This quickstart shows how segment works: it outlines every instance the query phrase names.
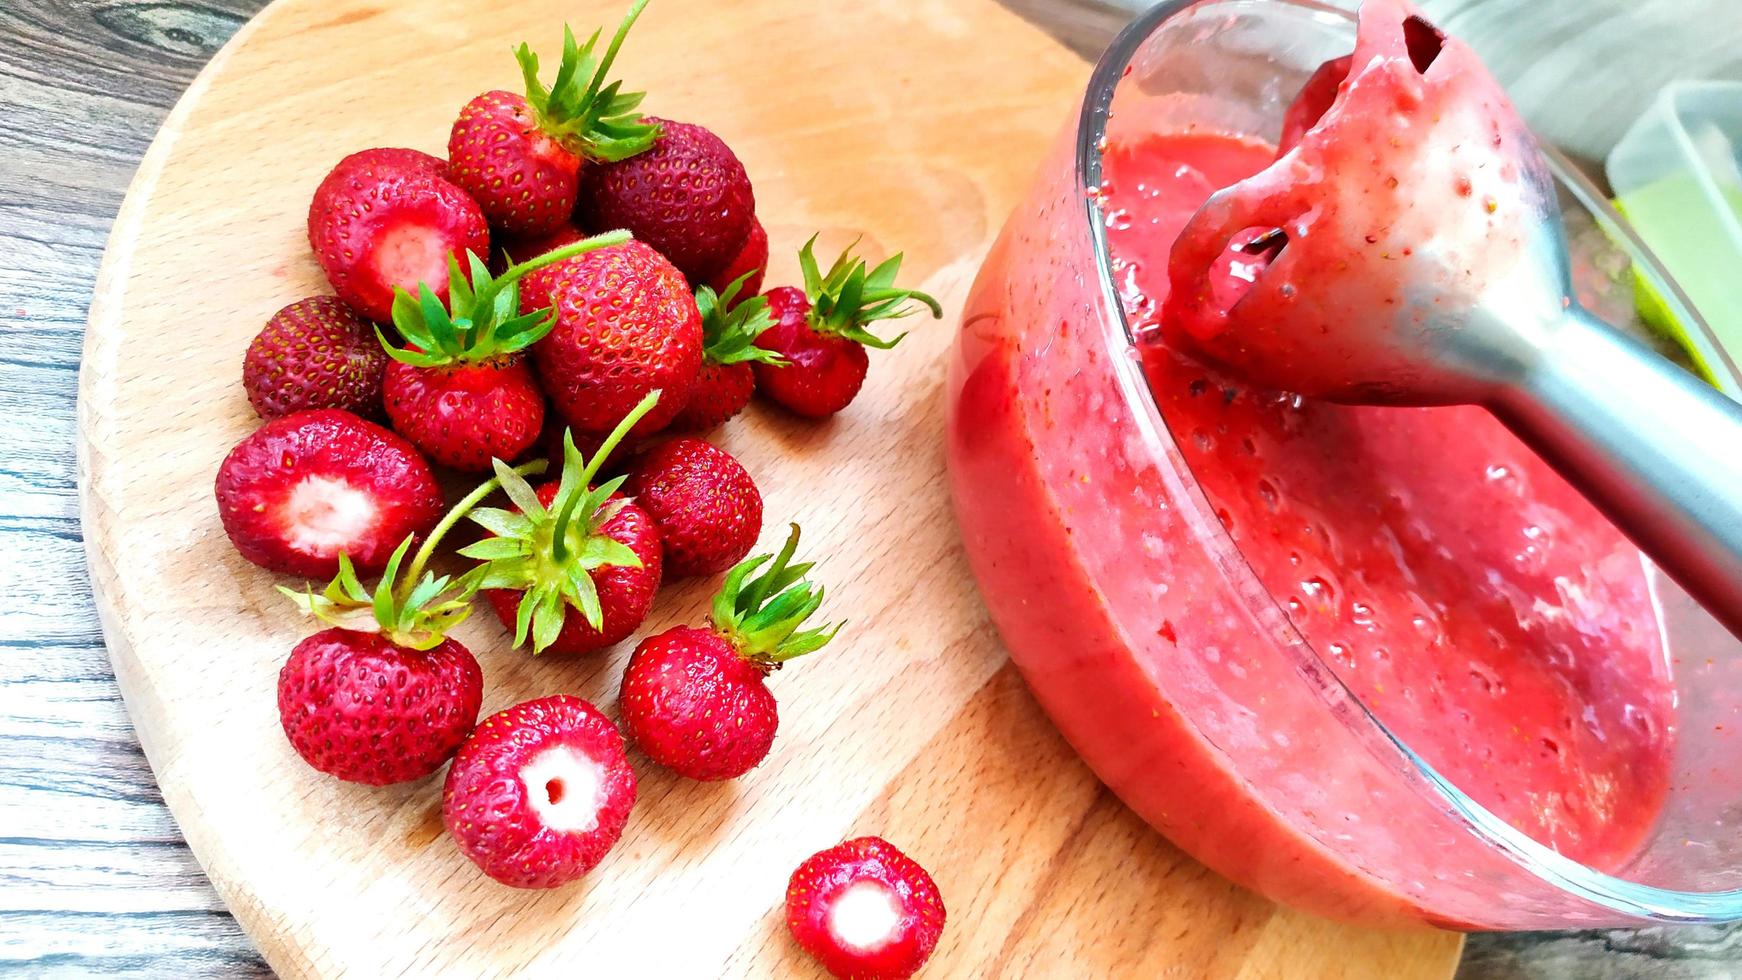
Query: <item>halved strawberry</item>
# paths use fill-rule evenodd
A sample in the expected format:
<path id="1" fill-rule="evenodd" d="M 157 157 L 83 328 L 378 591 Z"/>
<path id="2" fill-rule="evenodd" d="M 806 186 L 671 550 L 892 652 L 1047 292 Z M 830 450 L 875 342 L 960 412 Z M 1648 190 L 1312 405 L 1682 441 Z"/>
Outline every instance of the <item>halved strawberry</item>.
<path id="1" fill-rule="evenodd" d="M 860 837 L 819 852 L 803 862 L 790 878 L 786 899 L 786 921 L 794 939 L 835 977 L 863 980 L 903 980 L 915 974 L 927 961 L 938 943 L 947 914 L 935 883 L 922 867 L 881 837 Z"/>
<path id="2" fill-rule="evenodd" d="M 574 207 L 580 171 L 588 161 L 619 161 L 652 147 L 660 129 L 635 112 L 645 93 L 621 93 L 619 81 L 606 84 L 607 74 L 628 31 L 647 2 L 638 0 L 626 15 L 602 57 L 595 62 L 594 51 L 601 35 L 596 30 L 585 45 L 578 45 L 572 31 L 565 24 L 563 56 L 555 79 L 548 90 L 538 78 L 539 60 L 524 42 L 515 51 L 524 78 L 525 95 L 499 90 L 482 94 L 466 104 L 452 128 L 448 148 L 452 179 L 474 197 L 492 225 L 512 235 L 545 235 L 567 222 Z"/>
<path id="3" fill-rule="evenodd" d="M 486 718 L 462 745 L 449 770 L 443 790 L 442 821 L 462 852 L 491 878 L 517 888 L 553 888 L 581 877 L 594 868 L 621 837 L 636 796 L 636 780 L 617 729 L 593 706 L 579 697 L 556 695 L 525 702 Z"/>
<path id="4" fill-rule="evenodd" d="M 531 302 L 548 301 L 558 314 L 555 328 L 531 348 L 536 369 L 554 408 L 572 428 L 585 433 L 606 433 L 650 391 L 663 392 L 657 408 L 643 417 L 634 434 L 642 437 L 665 427 L 683 406 L 702 363 L 702 324 L 694 297 L 678 269 L 643 242 L 630 241 L 562 261 L 544 270 L 547 294 L 522 293 L 522 310 Z"/>
<path id="5" fill-rule="evenodd" d="M 316 257 L 338 296 L 370 319 L 383 323 L 390 318 L 394 287 L 413 288 L 421 281 L 429 284 L 439 298 L 447 294 L 448 258 L 468 250 L 488 255 L 489 231 L 482 212 L 466 192 L 431 168 L 416 151 L 365 151 L 369 156 L 354 155 L 340 162 L 318 187 L 309 211 L 308 235 Z"/>
<path id="6" fill-rule="evenodd" d="M 223 527 L 242 557 L 270 570 L 324 580 L 338 574 L 340 554 L 348 554 L 358 569 L 370 574 L 385 567 L 395 548 L 407 535 L 427 533 L 442 516 L 442 495 L 427 463 L 408 442 L 388 430 L 340 409 L 303 411 L 268 422 L 234 447 L 220 466 L 216 480 L 216 498 Z"/>
<path id="7" fill-rule="evenodd" d="M 488 472 L 493 459 L 516 460 L 538 440 L 544 417 L 544 397 L 520 352 L 550 331 L 556 315 L 547 307 L 522 314 L 517 284 L 524 275 L 571 256 L 625 240 L 621 233 L 571 243 L 492 276 L 479 258 L 469 253 L 470 283 L 450 259 L 450 300 L 444 306 L 423 283 L 417 298 L 400 289 L 393 307 L 394 324 L 410 346 L 404 350 L 380 335 L 380 344 L 392 358 L 384 379 L 385 408 L 394 427 L 438 463 L 465 471 Z"/>
<path id="8" fill-rule="evenodd" d="M 759 336 L 756 344 L 780 355 L 784 363 L 758 363 L 754 368 L 758 391 L 788 410 L 804 417 L 823 418 L 843 410 L 856 396 L 866 377 L 868 362 L 865 347 L 892 348 L 905 334 L 885 340 L 866 329 L 874 321 L 904 317 L 916 311 L 908 302 L 919 302 L 940 319 L 943 311 L 935 299 L 923 292 L 894 286 L 903 257 L 899 252 L 871 270 L 848 249 L 837 258 L 826 275 L 821 272 L 813 254 L 814 236 L 799 252 L 805 288 L 781 287 L 765 294 L 776 325 Z"/>
<path id="9" fill-rule="evenodd" d="M 261 417 L 270 419 L 304 410 L 336 407 L 367 417 L 379 417 L 382 410 L 381 386 L 387 360 L 369 324 L 336 296 L 316 296 L 291 303 L 274 314 L 249 345 L 244 359 L 243 384 L 251 404 Z"/>
<path id="10" fill-rule="evenodd" d="M 671 422 L 678 429 L 703 430 L 715 427 L 744 410 L 754 392 L 755 381 L 751 366 L 752 362 L 781 363 L 780 356 L 755 344 L 760 335 L 774 325 L 765 297 L 752 295 L 743 299 L 743 291 L 754 272 L 747 272 L 717 295 L 711 286 L 698 287 L 695 298 L 703 329 L 703 364 L 683 408 Z"/>
<path id="11" fill-rule="evenodd" d="M 560 482 L 534 489 L 499 461 L 493 464 L 515 509 L 480 509 L 468 515 L 493 535 L 459 551 L 462 555 L 484 561 L 481 589 L 503 623 L 515 631 L 514 646 L 532 641 L 533 652 L 586 653 L 625 639 L 647 616 L 662 578 L 663 551 L 657 527 L 642 509 L 617 494 L 624 477 L 591 485 L 607 457 L 660 396 L 653 392 L 624 417 L 591 458 L 583 458 L 572 438 L 565 439 L 565 458 Z"/>
<path id="12" fill-rule="evenodd" d="M 575 214 L 581 226 L 593 231 L 625 229 L 663 254 L 694 284 L 706 282 L 733 261 L 747 243 L 754 222 L 755 205 L 752 187 L 743 165 L 720 137 L 702 126 L 647 117 L 661 129 L 650 151 L 591 169 L 583 175 Z"/>

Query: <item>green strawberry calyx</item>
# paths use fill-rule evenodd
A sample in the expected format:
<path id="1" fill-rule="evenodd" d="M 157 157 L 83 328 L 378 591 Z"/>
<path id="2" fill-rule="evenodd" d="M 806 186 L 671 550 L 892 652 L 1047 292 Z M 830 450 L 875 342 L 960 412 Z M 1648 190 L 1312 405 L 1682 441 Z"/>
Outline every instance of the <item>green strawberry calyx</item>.
<path id="1" fill-rule="evenodd" d="M 524 42 L 514 51 L 524 78 L 526 98 L 535 115 L 539 129 L 573 153 L 590 160 L 617 162 L 649 149 L 661 134 L 658 123 L 649 123 L 637 110 L 646 93 L 621 91 L 621 81 L 606 82 L 610 68 L 631 26 L 645 7 L 648 0 L 638 0 L 630 8 L 601 58 L 594 59 L 601 32 L 596 30 L 584 45 L 578 45 L 571 29 L 565 24 L 563 53 L 555 79 L 547 89 L 538 77 L 539 59 Z"/>
<path id="2" fill-rule="evenodd" d="M 754 269 L 734 280 L 720 294 L 705 284 L 696 290 L 695 301 L 702 320 L 704 362 L 715 365 L 754 362 L 783 366 L 787 363 L 777 352 L 756 346 L 757 338 L 774 325 L 767 298 L 758 295 L 738 300 L 742 287 L 755 273 Z"/>
<path id="3" fill-rule="evenodd" d="M 478 589 L 513 589 L 522 593 L 516 616 L 514 646 L 521 646 L 530 638 L 536 655 L 556 640 L 569 607 L 579 612 L 594 630 L 602 629 L 603 611 L 592 572 L 608 566 L 642 567 L 642 562 L 632 549 L 601 530 L 621 509 L 626 501 L 613 498 L 627 478 L 621 476 L 593 487 L 593 481 L 603 463 L 633 427 L 658 401 L 661 393 L 654 390 L 633 408 L 588 459 L 575 446 L 572 432 L 565 432 L 562 473 L 556 494 L 547 508 L 529 483 L 500 461 L 494 462 L 501 485 L 516 509 L 477 508 L 467 516 L 494 535 L 460 550 L 462 556 L 480 560 Z"/>
<path id="4" fill-rule="evenodd" d="M 894 283 L 903 259 L 902 253 L 894 254 L 873 269 L 852 253 L 857 242 L 845 249 L 825 274 L 821 271 L 813 251 L 816 240 L 814 235 L 800 250 L 799 257 L 805 291 L 810 302 L 809 325 L 820 333 L 837 335 L 874 348 L 890 349 L 905 336 L 905 332 L 888 340 L 869 332 L 867 326 L 875 321 L 902 318 L 918 311 L 911 303 L 918 303 L 929 309 L 934 318 L 942 318 L 942 308 L 935 298 L 921 291 L 896 287 Z"/>
<path id="5" fill-rule="evenodd" d="M 448 302 L 445 307 L 427 283 L 419 282 L 417 296 L 396 285 L 391 312 L 393 323 L 410 348 L 394 345 L 377 326 L 376 335 L 389 356 L 406 364 L 424 368 L 485 361 L 521 351 L 550 333 L 558 318 L 551 307 L 521 314 L 518 285 L 525 274 L 581 254 L 629 241 L 628 232 L 615 231 L 574 242 L 508 268 L 500 276 L 492 276 L 483 262 L 470 249 L 465 253 L 471 276 L 463 275 L 457 258 L 448 256 Z"/>
<path id="6" fill-rule="evenodd" d="M 790 564 L 800 537 L 800 526 L 792 524 L 789 536 L 778 554 L 755 556 L 731 568 L 714 600 L 710 619 L 715 630 L 746 660 L 766 671 L 777 669 L 789 660 L 816 651 L 835 637 L 843 623 L 803 630 L 799 628 L 821 605 L 825 590 L 804 578 L 815 563 Z"/>
<path id="7" fill-rule="evenodd" d="M 396 645 L 415 650 L 430 650 L 443 642 L 447 633 L 468 617 L 482 578 L 476 569 L 456 578 L 424 571 L 442 539 L 462 517 L 501 485 L 500 475 L 484 482 L 449 510 L 424 541 L 409 566 L 401 567 L 416 535 L 408 535 L 395 550 L 372 593 L 362 584 L 348 555 L 340 554 L 338 575 L 319 593 L 278 587 L 303 613 L 328 624 L 356 630 L 380 632 Z M 547 462 L 538 460 L 509 471 L 517 479 L 544 471 Z"/>

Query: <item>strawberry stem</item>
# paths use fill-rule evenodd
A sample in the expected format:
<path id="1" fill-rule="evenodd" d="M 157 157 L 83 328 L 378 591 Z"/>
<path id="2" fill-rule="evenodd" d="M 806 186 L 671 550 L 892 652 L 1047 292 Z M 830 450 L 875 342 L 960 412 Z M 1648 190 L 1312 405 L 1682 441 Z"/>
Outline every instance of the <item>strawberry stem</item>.
<path id="1" fill-rule="evenodd" d="M 557 493 L 561 503 L 555 519 L 552 556 L 560 564 L 568 559 L 567 530 L 577 507 L 587 495 L 584 490 L 592 485 L 593 481 L 609 454 L 616 449 L 629 432 L 659 401 L 662 392 L 656 390 L 650 392 L 634 407 L 630 410 L 600 445 L 590 460 L 584 459 L 575 445 L 570 431 L 564 431 L 564 489 L 569 489 L 567 477 L 573 469 L 570 462 L 581 462 L 577 479 L 582 492 Z"/>
<path id="2" fill-rule="evenodd" d="M 497 490 L 501 484 L 500 477 L 493 476 L 469 493 L 452 507 L 441 519 L 426 538 L 400 582 L 397 592 L 402 599 L 408 597 L 445 534 L 474 507 Z M 548 461 L 539 459 L 512 468 L 512 472 L 524 476 L 540 474 L 548 467 Z"/>

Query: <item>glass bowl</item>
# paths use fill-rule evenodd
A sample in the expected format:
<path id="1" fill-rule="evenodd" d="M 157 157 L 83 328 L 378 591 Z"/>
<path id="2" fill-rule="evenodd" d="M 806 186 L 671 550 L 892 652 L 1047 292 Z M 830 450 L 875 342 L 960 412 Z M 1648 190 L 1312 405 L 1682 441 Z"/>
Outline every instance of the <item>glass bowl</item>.
<path id="1" fill-rule="evenodd" d="M 1159 4 L 1124 31 L 1098 64 L 1083 103 L 990 252 L 968 301 L 950 367 L 947 449 L 952 496 L 974 575 L 1007 648 L 1045 710 L 1101 779 L 1144 819 L 1213 869 L 1274 899 L 1348 921 L 1474 929 L 1534 929 L 1742 919 L 1742 768 L 1732 764 L 1742 726 L 1742 646 L 1670 583 L 1645 567 L 1662 634 L 1669 723 L 1654 733 L 1667 760 L 1663 805 L 1627 851 L 1588 864 L 1513 826 L 1448 773 L 1466 765 L 1405 735 L 1455 723 L 1457 699 L 1386 710 L 1338 664 L 1345 652 L 1312 643 L 1290 616 L 1289 598 L 1269 591 L 1195 474 L 1181 442 L 1204 434 L 1173 432 L 1147 385 L 1109 254 L 1101 163 L 1110 141 L 1194 115 L 1274 142 L 1285 106 L 1319 64 L 1353 48 L 1352 16 L 1309 0 L 1178 0 Z M 1636 327 L 1630 276 L 1648 277 L 1682 323 L 1704 328 L 1666 273 L 1576 169 L 1552 154 L 1585 304 L 1600 316 Z"/>

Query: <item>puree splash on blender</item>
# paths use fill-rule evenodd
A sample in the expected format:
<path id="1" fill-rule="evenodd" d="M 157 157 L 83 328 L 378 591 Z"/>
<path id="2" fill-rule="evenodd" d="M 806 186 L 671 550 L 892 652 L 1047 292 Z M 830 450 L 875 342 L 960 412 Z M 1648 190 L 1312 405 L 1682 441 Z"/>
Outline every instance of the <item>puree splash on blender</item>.
<path id="1" fill-rule="evenodd" d="M 1354 407 L 1295 393 L 1337 396 L 1346 361 L 1370 353 L 1345 347 L 1313 320 L 1327 311 L 1401 302 L 1386 266 L 1426 248 L 1477 282 L 1517 259 L 1516 216 L 1525 210 L 1517 168 L 1491 151 L 1519 125 L 1503 94 L 1470 52 L 1393 0 L 1366 0 L 1354 55 L 1324 64 L 1289 109 L 1279 149 L 1239 128 L 1192 122 L 1111 127 L 1101 158 L 1109 260 L 1155 406 L 1172 444 L 1151 459 L 1142 422 L 1121 415 L 1118 359 L 1077 338 L 1080 311 L 1041 252 L 1058 247 L 1050 203 L 1005 229 L 969 302 L 956 362 L 950 432 L 952 488 L 973 570 L 1014 659 L 1065 735 L 1131 807 L 1203 861 L 1272 896 L 1346 918 L 1484 925 L 1483 902 L 1529 902 L 1463 848 L 1415 786 L 1351 751 L 1335 696 L 1288 652 L 1299 637 L 1393 737 L 1479 806 L 1558 854 L 1599 870 L 1623 866 L 1651 830 L 1670 783 L 1675 695 L 1640 552 L 1555 472 L 1480 407 Z M 1196 488 L 1292 631 L 1274 627 L 1190 515 Z M 1414 127 L 1442 152 L 1401 158 L 1397 127 Z"/>

